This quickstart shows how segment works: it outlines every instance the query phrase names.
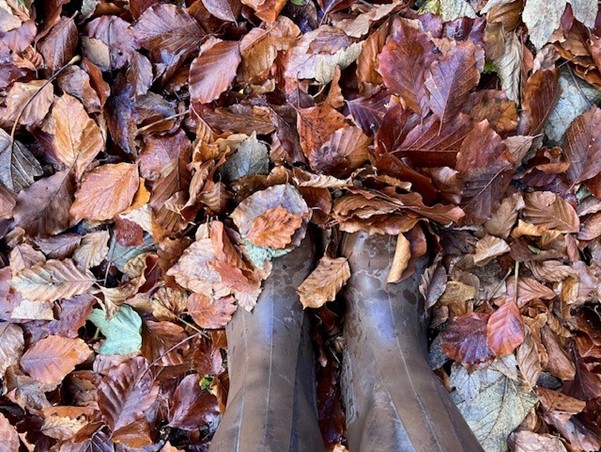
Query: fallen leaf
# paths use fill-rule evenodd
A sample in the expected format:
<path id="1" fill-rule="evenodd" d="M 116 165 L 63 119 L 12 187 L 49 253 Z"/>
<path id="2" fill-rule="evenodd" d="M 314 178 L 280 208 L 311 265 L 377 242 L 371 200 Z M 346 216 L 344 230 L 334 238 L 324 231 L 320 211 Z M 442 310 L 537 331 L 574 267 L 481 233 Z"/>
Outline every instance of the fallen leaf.
<path id="1" fill-rule="evenodd" d="M 202 328 L 211 329 L 216 329 L 223 328 L 231 319 L 238 306 L 234 304 L 235 299 L 231 297 L 224 297 L 213 300 L 204 294 L 194 293 L 188 297 L 187 304 L 187 308 L 188 312 L 197 325 Z"/>
<path id="2" fill-rule="evenodd" d="M 24 341 L 23 332 L 19 326 L 8 322 L 0 323 L 0 377 L 3 378 L 8 367 L 18 363 L 24 349 Z"/>
<path id="3" fill-rule="evenodd" d="M 488 345 L 495 355 L 499 357 L 505 356 L 513 352 L 524 340 L 524 328 L 522 319 L 518 308 L 516 302 L 507 302 L 491 315 L 487 322 L 487 329 Z"/>
<path id="4" fill-rule="evenodd" d="M 485 314 L 470 313 L 453 318 L 449 323 L 448 327 L 443 331 L 441 345 L 443 350 L 447 356 L 455 361 L 467 364 L 476 364 L 493 360 L 494 355 L 493 351 L 489 348 L 487 337 L 487 324 L 488 318 Z"/>
<path id="5" fill-rule="evenodd" d="M 283 249 L 288 245 L 297 229 L 301 226 L 303 219 L 302 215 L 292 214 L 282 206 L 278 205 L 277 207 L 269 209 L 254 219 L 246 237 L 250 242 L 258 246 L 269 247 L 275 249 Z"/>
<path id="6" fill-rule="evenodd" d="M 3 442 L 7 452 L 12 451 L 18 451 L 21 446 L 18 433 L 14 426 L 12 426 L 4 414 L 0 413 L 0 435 L 3 439 Z"/>
<path id="7" fill-rule="evenodd" d="M 358 127 L 344 127 L 333 132 L 329 139 L 319 148 L 309 154 L 309 162 L 312 169 L 319 173 L 330 175 L 340 178 L 348 177 L 352 172 L 368 160 L 368 147 L 371 141 Z"/>
<path id="8" fill-rule="evenodd" d="M 490 235 L 488 235 L 479 240 L 476 245 L 475 252 L 473 256 L 474 262 L 477 266 L 483 266 L 487 264 L 497 257 L 502 255 L 510 251 L 509 245 L 503 239 Z"/>
<path id="9" fill-rule="evenodd" d="M 54 100 L 53 88 L 52 84 L 44 80 L 34 80 L 27 83 L 23 83 L 19 82 L 15 83 L 8 93 L 6 100 L 6 119 L 24 126 L 32 126 L 40 124 L 48 112 Z"/>
<path id="10" fill-rule="evenodd" d="M 23 144 L 16 140 L 11 142 L 10 137 L 6 131 L 0 128 L 0 181 L 9 189 L 17 193 L 30 186 L 34 181 L 34 177 L 42 175 L 42 168 L 40 164 L 27 148 Z"/>
<path id="11" fill-rule="evenodd" d="M 153 385 L 152 373 L 147 371 L 148 363 L 143 357 L 136 357 L 116 366 L 111 368 L 98 386 L 97 401 L 103 419 L 114 432 L 129 425 L 142 418 L 147 410 L 151 407 L 158 394 L 158 386 Z"/>
<path id="12" fill-rule="evenodd" d="M 21 367 L 30 375 L 37 380 L 50 386 L 57 386 L 68 374 L 74 370 L 75 366 L 83 362 L 89 355 L 92 352 L 82 339 L 78 338 L 66 338 L 59 336 L 49 336 L 37 342 L 30 348 L 25 353 L 20 360 Z"/>
<path id="13" fill-rule="evenodd" d="M 219 414 L 218 405 L 215 396 L 205 389 L 201 389 L 200 382 L 200 377 L 197 373 L 186 376 L 178 386 L 175 391 L 171 403 L 172 408 L 169 417 L 169 426 L 175 428 L 192 431 L 200 428 L 206 424 L 211 424 L 218 418 Z"/>
<path id="14" fill-rule="evenodd" d="M 75 196 L 75 200 L 70 210 L 71 217 L 77 222 L 84 218 L 97 221 L 109 220 L 129 207 L 139 187 L 140 180 L 138 176 L 138 169 L 136 165 L 127 163 L 103 165 L 85 174 L 80 187 Z"/>
<path id="15" fill-rule="evenodd" d="M 563 150 L 566 160 L 570 165 L 566 174 L 572 184 L 576 184 L 592 178 L 598 175 L 601 171 L 601 132 L 599 131 L 601 127 L 601 110 L 594 105 L 591 109 L 576 118 L 572 123 L 566 132 Z"/>
<path id="16" fill-rule="evenodd" d="M 104 344 L 100 347 L 99 352 L 105 354 L 125 355 L 139 351 L 142 344 L 142 337 L 140 332 L 142 321 L 139 315 L 129 305 L 123 305 L 115 312 L 110 320 L 102 309 L 94 309 L 88 318 L 102 333 L 106 338 Z"/>
<path id="17" fill-rule="evenodd" d="M 201 104 L 205 104 L 217 99 L 230 85 L 235 78 L 237 69 L 241 60 L 240 51 L 240 43 L 231 41 L 222 41 L 215 39 L 204 44 L 200 54 L 192 63 L 190 67 L 189 84 L 190 82 L 190 94 L 193 102 L 197 102 Z"/>
<path id="18" fill-rule="evenodd" d="M 100 231 L 87 234 L 83 237 L 80 246 L 75 251 L 73 255 L 73 260 L 82 268 L 92 268 L 98 266 L 106 257 L 109 251 L 108 242 L 110 237 L 108 231 Z"/>
<path id="19" fill-rule="evenodd" d="M 333 301 L 340 290 L 346 283 L 351 276 L 350 269 L 347 259 L 343 257 L 335 258 L 324 256 L 320 260 L 316 268 L 301 284 L 297 289 L 300 299 L 304 309 L 308 307 L 313 308 L 319 308 L 329 301 Z"/>
<path id="20" fill-rule="evenodd" d="M 25 268 L 15 275 L 11 281 L 11 286 L 22 294 L 22 296 L 39 302 L 58 300 L 64 298 L 69 298 L 83 293 L 90 289 L 95 282 L 94 275 L 87 270 L 82 270 L 76 267 L 72 260 L 49 260 L 44 263 L 37 264 L 30 268 Z"/>
<path id="21" fill-rule="evenodd" d="M 402 234 L 398 234 L 394 255 L 389 273 L 387 277 L 387 283 L 395 283 L 399 281 L 403 273 L 408 266 L 411 256 L 411 249 L 409 240 Z"/>
<path id="22" fill-rule="evenodd" d="M 104 147 L 104 142 L 100 128 L 87 114 L 82 104 L 75 97 L 65 94 L 55 102 L 50 119 L 45 127 L 46 131 L 54 136 L 52 143 L 55 157 L 68 168 L 73 168 L 75 176 L 78 180 L 96 156 Z"/>

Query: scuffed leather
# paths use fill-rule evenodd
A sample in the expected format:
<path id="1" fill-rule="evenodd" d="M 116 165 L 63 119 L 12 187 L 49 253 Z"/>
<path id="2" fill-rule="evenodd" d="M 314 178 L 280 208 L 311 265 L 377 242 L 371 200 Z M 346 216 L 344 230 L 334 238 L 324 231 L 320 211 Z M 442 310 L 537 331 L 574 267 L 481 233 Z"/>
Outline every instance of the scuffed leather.
<path id="1" fill-rule="evenodd" d="M 308 322 L 298 297 L 296 289 L 314 267 L 314 248 L 311 240 L 308 236 L 298 248 L 284 256 L 274 260 L 272 273 L 264 283 L 264 289 L 252 313 L 239 309 L 226 328 L 228 347 L 228 362 L 230 386 L 226 410 L 210 446 L 211 452 L 253 452 L 257 451 L 290 452 L 320 451 L 325 450 L 318 424 L 315 394 L 315 369 L 308 328 Z"/>
<path id="2" fill-rule="evenodd" d="M 343 390 L 346 409 L 349 447 L 351 452 L 392 451 L 450 451 L 482 451 L 480 445 L 439 380 L 427 364 L 426 319 L 421 298 L 418 291 L 419 278 L 426 263 L 423 259 L 417 263 L 417 270 L 411 278 L 396 284 L 385 284 L 395 248 L 396 238 L 389 236 L 369 236 L 363 232 L 345 236 L 342 247 L 343 255 L 348 257 L 352 275 L 344 290 L 346 302 L 345 327 L 346 348 L 343 363 Z"/>

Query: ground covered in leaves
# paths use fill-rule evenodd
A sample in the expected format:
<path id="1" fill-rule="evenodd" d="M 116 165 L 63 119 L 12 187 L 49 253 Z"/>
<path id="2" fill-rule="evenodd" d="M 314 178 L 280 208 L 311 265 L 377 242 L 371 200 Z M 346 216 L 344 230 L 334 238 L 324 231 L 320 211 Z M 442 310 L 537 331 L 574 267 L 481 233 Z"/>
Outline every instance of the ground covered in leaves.
<path id="1" fill-rule="evenodd" d="M 315 272 L 298 288 L 302 303 L 317 320 L 314 336 L 318 352 L 320 425 L 329 448 L 344 448 L 344 415 L 339 396 L 340 308 L 334 298 L 349 276 L 348 263 L 336 255 L 335 242 L 342 232 L 365 231 L 399 236 L 390 282 L 408 278 L 429 237 L 438 252 L 420 287 L 432 314 L 430 361 L 487 451 L 595 451 L 601 449 L 601 312 L 599 305 L 601 242 L 601 109 L 601 17 L 595 0 L 436 0 L 375 3 L 353 0 L 42 0 L 0 0 L 0 232 L 2 239 L 0 279 L 0 434 L 2 450 L 206 450 L 228 396 L 224 326 L 237 309 L 253 309 L 273 259 L 298 246 L 310 222 L 331 241 Z"/>

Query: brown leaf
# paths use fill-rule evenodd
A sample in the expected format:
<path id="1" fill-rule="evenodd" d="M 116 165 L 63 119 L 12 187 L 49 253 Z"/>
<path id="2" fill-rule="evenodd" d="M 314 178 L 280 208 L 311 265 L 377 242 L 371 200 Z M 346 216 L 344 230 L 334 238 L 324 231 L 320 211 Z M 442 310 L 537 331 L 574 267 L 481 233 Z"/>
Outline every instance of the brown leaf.
<path id="1" fill-rule="evenodd" d="M 237 69 L 241 60 L 240 49 L 240 43 L 231 41 L 224 41 L 213 39 L 204 44 L 200 54 L 191 64 L 189 76 L 190 94 L 192 101 L 202 104 L 208 103 L 219 98 L 222 93 L 228 88 L 236 76 Z"/>
<path id="2" fill-rule="evenodd" d="M 142 344 L 141 353 L 149 362 L 166 366 L 172 366 L 179 365 L 184 363 L 183 353 L 189 348 L 189 344 L 183 341 L 188 337 L 184 329 L 174 323 L 166 321 L 158 322 L 148 320 L 143 323 L 142 332 Z"/>
<path id="3" fill-rule="evenodd" d="M 534 337 L 529 333 L 525 333 L 524 341 L 518 348 L 516 354 L 517 363 L 521 373 L 525 380 L 532 387 L 536 387 L 540 373 L 542 368 L 538 351 Z"/>
<path id="4" fill-rule="evenodd" d="M 19 436 L 16 429 L 10 423 L 4 414 L 0 413 L 0 437 L 2 437 L 3 447 L 6 447 L 6 452 L 11 452 L 20 450 L 20 445 Z"/>
<path id="5" fill-rule="evenodd" d="M 283 249 L 289 244 L 295 231 L 301 226 L 304 216 L 292 214 L 282 206 L 278 205 L 277 207 L 269 209 L 254 219 L 246 237 L 252 243 L 259 246 L 269 247 L 275 249 Z"/>
<path id="6" fill-rule="evenodd" d="M 448 327 L 443 331 L 441 345 L 443 350 L 447 356 L 455 361 L 465 364 L 476 364 L 491 361 L 495 356 L 493 352 L 489 347 L 487 337 L 487 321 L 488 317 L 484 314 L 474 313 L 470 313 L 453 318 L 449 323 Z"/>
<path id="7" fill-rule="evenodd" d="M 27 373 L 40 382 L 53 386 L 58 385 L 76 366 L 84 361 L 89 355 L 92 352 L 82 339 L 76 338 L 66 338 L 59 336 L 49 336 L 37 342 L 25 352 L 20 361 L 20 365 Z"/>
<path id="8" fill-rule="evenodd" d="M 548 372 L 563 380 L 573 380 L 576 373 L 576 366 L 570 357 L 563 348 L 554 332 L 547 326 L 546 326 L 541 329 L 542 337 L 542 342 L 548 354 L 548 359 L 543 365 L 543 369 Z"/>
<path id="9" fill-rule="evenodd" d="M 538 299 L 549 300 L 555 298 L 556 294 L 553 290 L 534 279 L 520 276 L 518 280 L 517 291 L 517 301 L 519 306 L 522 306 L 531 301 Z M 513 276 L 507 279 L 507 289 L 508 295 L 515 298 L 516 297 L 515 290 L 515 277 Z"/>
<path id="10" fill-rule="evenodd" d="M 441 59 L 433 62 L 428 71 L 428 75 L 424 83 L 430 95 L 430 109 L 443 123 L 453 118 L 463 107 L 469 96 L 470 91 L 477 87 L 484 64 L 484 51 L 479 49 L 471 40 L 459 42 L 444 53 Z"/>
<path id="11" fill-rule="evenodd" d="M 55 102 L 50 119 L 44 129 L 55 137 L 52 142 L 55 157 L 68 168 L 73 168 L 76 179 L 80 179 L 87 168 L 104 146 L 104 142 L 100 128 L 87 114 L 82 104 L 75 97 L 65 94 Z"/>
<path id="12" fill-rule="evenodd" d="M 167 52 L 173 55 L 188 55 L 198 48 L 199 41 L 205 34 L 197 21 L 182 7 L 170 4 L 159 4 L 146 9 L 133 28 L 133 32 L 138 43 L 147 49 L 157 53 L 162 52 Z"/>
<path id="13" fill-rule="evenodd" d="M 207 424 L 211 424 L 216 421 L 219 415 L 217 400 L 213 394 L 206 390 L 201 389 L 200 384 L 200 376 L 197 374 L 191 374 L 184 378 L 175 391 L 173 397 L 169 414 L 169 426 L 175 428 L 186 430 L 196 430 Z"/>
<path id="14" fill-rule="evenodd" d="M 255 15 L 259 18 L 267 22 L 274 22 L 286 4 L 286 0 L 241 0 L 242 3 L 250 7 L 254 10 Z"/>
<path id="15" fill-rule="evenodd" d="M 322 147 L 330 138 L 334 132 L 346 125 L 343 116 L 329 105 L 322 105 L 322 106 L 299 109 L 297 112 L 297 125 L 298 131 L 301 141 L 301 147 L 305 156 L 310 157 L 312 153 Z"/>
<path id="16" fill-rule="evenodd" d="M 550 434 L 539 434 L 526 430 L 514 431 L 507 440 L 511 450 L 523 452 L 567 452 L 567 449 L 559 438 Z"/>
<path id="17" fill-rule="evenodd" d="M 18 363 L 24 349 L 24 343 L 23 332 L 19 326 L 6 322 L 0 324 L 0 378 L 4 378 L 4 374 L 8 367 Z"/>
<path id="18" fill-rule="evenodd" d="M 319 148 L 309 154 L 309 161 L 311 168 L 317 172 L 341 178 L 347 177 L 355 170 L 368 160 L 368 147 L 371 141 L 358 127 L 345 127 L 335 131 L 325 143 Z"/>
<path id="19" fill-rule="evenodd" d="M 6 103 L 6 119 L 13 123 L 17 121 L 20 125 L 27 126 L 39 125 L 48 112 L 54 100 L 53 85 L 44 80 L 34 80 L 27 83 L 16 82 L 7 94 Z"/>
<path id="20" fill-rule="evenodd" d="M 84 50 L 84 54 L 95 64 L 99 66 L 104 70 L 110 71 L 124 67 L 129 61 L 130 58 L 138 47 L 138 44 L 134 38 L 128 22 L 114 15 L 103 15 L 89 22 L 84 29 L 85 36 L 82 37 L 82 46 Z"/>
<path id="21" fill-rule="evenodd" d="M 553 229 L 565 233 L 578 232 L 580 227 L 580 222 L 577 214 L 573 207 L 562 198 L 551 192 L 532 192 L 525 195 L 524 199 L 525 203 L 525 207 L 523 211 L 524 219 L 529 222 L 536 225 L 543 225 L 549 229 Z"/>
<path id="22" fill-rule="evenodd" d="M 41 165 L 26 147 L 18 141 L 11 142 L 10 137 L 6 131 L 0 128 L 0 180 L 8 189 L 18 193 L 31 185 L 34 181 L 34 177 L 39 176 L 43 173 Z"/>
<path id="23" fill-rule="evenodd" d="M 570 165 L 566 173 L 568 178 L 572 184 L 576 184 L 592 178 L 598 175 L 601 171 L 601 110 L 597 106 L 593 105 L 590 110 L 579 116 L 572 122 L 566 133 L 563 150 L 566 160 Z"/>
<path id="24" fill-rule="evenodd" d="M 214 16 L 224 21 L 235 22 L 240 12 L 241 8 L 241 4 L 236 0 L 203 0 L 202 3 L 209 13 Z"/>
<path id="25" fill-rule="evenodd" d="M 520 124 L 519 129 L 521 135 L 535 135 L 539 133 L 547 118 L 555 104 L 560 94 L 560 88 L 558 84 L 559 74 L 559 70 L 555 69 L 547 69 L 534 72 L 527 81 L 523 90 L 523 99 L 522 103 L 523 113 Z"/>
<path id="26" fill-rule="evenodd" d="M 513 352 L 524 340 L 524 328 L 522 319 L 516 303 L 512 301 L 506 303 L 490 316 L 487 323 L 487 330 L 488 344 L 490 348 L 497 357 L 505 356 Z"/>
<path id="27" fill-rule="evenodd" d="M 408 239 L 402 234 L 398 234 L 395 250 L 389 273 L 387 277 L 387 283 L 394 283 L 399 282 L 403 273 L 408 266 L 411 256 L 411 245 Z"/>
<path id="28" fill-rule="evenodd" d="M 491 235 L 487 235 L 477 242 L 475 249 L 475 252 L 473 256 L 474 262 L 477 266 L 484 266 L 497 257 L 502 255 L 510 251 L 510 246 L 502 239 Z"/>
<path id="29" fill-rule="evenodd" d="M 463 198 L 467 216 L 472 222 L 481 223 L 490 218 L 502 199 L 509 184 L 513 173 L 513 166 L 510 161 L 506 147 L 497 133 L 490 128 L 488 121 L 484 120 L 474 126 L 473 130 L 467 135 L 461 146 L 461 150 L 457 156 L 457 169 L 464 183 Z"/>
<path id="30" fill-rule="evenodd" d="M 75 189 L 75 182 L 71 173 L 66 169 L 47 178 L 40 179 L 28 188 L 20 192 L 17 198 L 17 202 L 14 212 L 14 218 L 16 223 L 27 231 L 30 236 L 49 236 L 64 231 L 69 225 L 69 211 Z"/>
<path id="31" fill-rule="evenodd" d="M 148 363 L 143 357 L 136 357 L 116 366 L 111 368 L 98 386 L 97 400 L 100 411 L 104 420 L 113 431 L 123 428 L 144 417 L 145 412 L 152 406 L 158 394 L 158 387 L 153 385 L 152 373 L 147 371 Z"/>
<path id="32" fill-rule="evenodd" d="M 425 78 L 428 67 L 434 59 L 434 53 L 435 47 L 427 33 L 421 32 L 407 21 L 402 20 L 392 36 L 387 42 L 380 53 L 378 71 L 382 76 L 384 83 L 390 91 L 398 95 L 409 108 L 424 117 L 428 110 L 428 92 L 426 91 Z"/>
<path id="33" fill-rule="evenodd" d="M 47 301 L 53 301 L 65 298 L 69 298 L 83 293 L 90 289 L 95 282 L 94 276 L 87 270 L 84 271 L 76 267 L 72 260 L 49 260 L 49 261 L 32 266 L 34 267 L 24 269 L 14 276 L 11 282 L 11 286 L 22 294 L 23 297 L 40 302 Z"/>
<path id="34" fill-rule="evenodd" d="M 234 298 L 230 297 L 224 297 L 213 300 L 209 297 L 203 294 L 193 293 L 188 297 L 187 306 L 188 312 L 198 326 L 202 328 L 211 329 L 216 329 L 223 328 L 231 319 L 234 313 L 237 309 Z"/>
<path id="35" fill-rule="evenodd" d="M 232 212 L 231 217 L 243 237 L 247 237 L 253 225 L 256 218 L 271 209 L 281 206 L 292 215 L 299 215 L 303 218 L 303 222 L 299 228 L 295 231 L 290 242 L 290 246 L 298 246 L 305 234 L 306 228 L 308 221 L 309 209 L 306 203 L 296 188 L 288 184 L 276 185 L 255 193 L 247 198 Z"/>
<path id="36" fill-rule="evenodd" d="M 92 268 L 98 266 L 107 256 L 109 250 L 108 246 L 109 236 L 109 231 L 99 231 L 84 235 L 81 244 L 75 251 L 73 255 L 73 260 L 78 264 L 80 268 Z"/>
<path id="37" fill-rule="evenodd" d="M 62 17 L 52 28 L 39 45 L 38 49 L 44 58 L 45 63 L 52 71 L 56 71 L 63 66 L 73 58 L 78 42 L 78 32 L 74 22 L 73 18 Z"/>
<path id="38" fill-rule="evenodd" d="M 122 212 L 130 206 L 139 186 L 138 170 L 137 165 L 125 163 L 108 164 L 98 167 L 84 175 L 82 183 L 76 194 L 76 198 L 70 210 L 71 217 L 77 222 L 84 218 L 96 221 L 102 221 L 111 219 L 116 215 Z"/>
<path id="39" fill-rule="evenodd" d="M 315 308 L 319 308 L 329 301 L 333 301 L 340 290 L 346 283 L 350 277 L 350 267 L 345 257 L 334 258 L 324 256 L 320 260 L 316 268 L 301 284 L 297 289 L 300 299 L 304 309 L 308 307 Z"/>
<path id="40" fill-rule="evenodd" d="M 492 216 L 484 225 L 484 227 L 489 234 L 505 239 L 507 239 L 517 219 L 519 210 L 521 210 L 524 206 L 522 195 L 520 193 L 516 193 L 503 199 L 498 209 L 494 212 Z"/>

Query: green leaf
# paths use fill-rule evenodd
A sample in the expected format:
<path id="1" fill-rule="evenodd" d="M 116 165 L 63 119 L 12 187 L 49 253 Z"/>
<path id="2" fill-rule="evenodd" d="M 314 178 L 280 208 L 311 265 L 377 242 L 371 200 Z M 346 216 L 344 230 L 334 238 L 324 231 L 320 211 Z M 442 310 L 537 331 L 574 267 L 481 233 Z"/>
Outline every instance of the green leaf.
<path id="1" fill-rule="evenodd" d="M 254 266 L 259 267 L 263 267 L 265 261 L 282 256 L 290 252 L 292 249 L 274 249 L 269 247 L 265 247 L 259 246 L 252 244 L 249 240 L 243 239 L 243 244 L 250 259 Z"/>
<path id="2" fill-rule="evenodd" d="M 106 338 L 105 343 L 99 348 L 99 353 L 104 354 L 110 354 L 123 355 L 133 353 L 140 350 L 142 342 L 142 338 L 140 332 L 142 321 L 139 315 L 129 305 L 123 305 L 115 314 L 111 319 L 108 319 L 105 312 L 100 309 L 94 309 L 88 318 L 88 320 L 95 324 Z"/>
<path id="3" fill-rule="evenodd" d="M 304 0 L 290 0 L 293 5 L 299 6 L 303 6 L 304 4 Z"/>

